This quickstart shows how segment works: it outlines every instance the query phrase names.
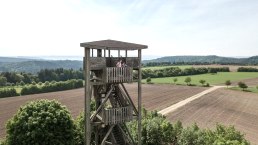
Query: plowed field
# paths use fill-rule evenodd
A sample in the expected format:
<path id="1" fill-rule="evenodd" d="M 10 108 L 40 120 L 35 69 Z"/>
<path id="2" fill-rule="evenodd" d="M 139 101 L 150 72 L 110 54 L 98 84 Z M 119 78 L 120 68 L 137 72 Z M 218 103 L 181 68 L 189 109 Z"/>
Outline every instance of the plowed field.
<path id="1" fill-rule="evenodd" d="M 184 125 L 190 125 L 196 122 L 200 127 L 207 128 L 205 127 L 213 128 L 217 122 L 227 125 L 234 125 L 237 129 L 246 134 L 246 138 L 251 141 L 252 144 L 258 144 L 258 101 L 258 95 L 253 93 L 235 91 L 224 89 L 219 89 L 196 100 L 188 104 L 172 113 L 167 115 L 168 119 L 173 122 L 177 120 L 182 121 Z"/>
<path id="2" fill-rule="evenodd" d="M 43 99 L 55 99 L 59 101 L 63 104 L 66 105 L 71 112 L 73 117 L 77 117 L 82 110 L 83 112 L 84 102 L 83 104 L 84 98 L 84 89 L 76 89 L 74 90 L 63 91 L 57 92 L 40 94 L 5 98 L 0 99 L 0 138 L 4 137 L 5 133 L 5 125 L 6 121 L 12 117 L 16 113 L 20 106 L 25 104 L 27 102 L 32 100 Z M 208 88 L 200 87 L 177 86 L 171 85 L 142 85 L 142 99 L 143 105 L 146 109 L 151 110 L 158 110 L 163 109 L 171 105 L 187 98 L 198 93 L 203 91 Z M 126 87 L 134 102 L 136 103 L 137 99 L 137 84 L 125 84 Z"/>

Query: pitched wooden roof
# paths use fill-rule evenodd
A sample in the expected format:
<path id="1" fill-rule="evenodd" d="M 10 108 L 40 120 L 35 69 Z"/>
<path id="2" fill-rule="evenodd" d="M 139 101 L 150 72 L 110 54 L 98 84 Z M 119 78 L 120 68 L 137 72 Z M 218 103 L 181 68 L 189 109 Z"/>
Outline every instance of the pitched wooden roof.
<path id="1" fill-rule="evenodd" d="M 89 48 L 100 49 L 117 50 L 132 50 L 145 49 L 149 47 L 146 45 L 137 44 L 125 42 L 113 40 L 100 40 L 102 41 L 97 41 L 81 43 L 80 46 L 82 47 Z"/>

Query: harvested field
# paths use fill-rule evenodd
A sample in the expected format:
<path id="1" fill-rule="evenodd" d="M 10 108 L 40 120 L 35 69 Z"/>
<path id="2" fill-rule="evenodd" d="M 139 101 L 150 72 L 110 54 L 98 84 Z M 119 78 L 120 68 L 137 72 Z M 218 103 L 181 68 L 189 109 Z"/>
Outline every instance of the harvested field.
<path id="1" fill-rule="evenodd" d="M 176 85 L 152 84 L 148 85 L 144 83 L 142 92 L 143 97 L 142 102 L 143 100 L 143 106 L 148 110 L 158 110 L 158 111 L 163 109 L 169 107 L 169 106 L 194 95 L 203 91 L 207 89 L 208 88 L 202 87 L 193 87 Z M 131 89 L 128 89 L 129 93 L 132 98 L 134 102 L 137 102 L 137 86 L 133 84 L 128 84 L 127 87 Z"/>
<path id="2" fill-rule="evenodd" d="M 16 97 L 4 98 L 0 99 L 0 138 L 4 137 L 5 133 L 5 124 L 17 111 L 21 105 L 23 105 L 27 102 L 32 100 L 43 99 L 55 99 L 59 101 L 63 104 L 66 105 L 71 112 L 74 118 L 79 115 L 82 110 L 83 112 L 84 88 L 79 89 L 64 91 L 49 93 L 40 94 L 23 96 Z M 200 87 L 177 86 L 173 85 L 142 85 L 142 90 L 143 92 L 142 97 L 143 105 L 146 109 L 151 110 L 158 110 L 163 109 L 171 105 L 187 98 L 200 92 L 208 88 Z M 134 102 L 137 102 L 136 92 L 137 92 L 137 84 L 125 84 L 126 87 Z"/>
<path id="3" fill-rule="evenodd" d="M 234 125 L 237 129 L 246 134 L 246 138 L 251 141 L 252 144 L 258 144 L 258 137 L 257 139 L 258 133 L 258 95 L 253 93 L 235 91 L 231 90 L 223 89 L 218 90 L 206 95 L 188 104 L 172 113 L 168 114 L 167 117 L 170 121 L 174 122 L 179 119 L 185 125 L 190 125 L 196 122 L 200 127 L 207 128 L 205 127 L 213 128 L 217 122 L 222 124 L 229 125 Z"/>
<path id="4" fill-rule="evenodd" d="M 258 78 L 253 78 L 249 79 L 245 79 L 241 81 L 245 83 L 249 86 L 258 86 Z M 232 86 L 233 85 L 237 86 L 238 85 L 238 81 L 234 81 L 236 82 L 232 82 Z"/>

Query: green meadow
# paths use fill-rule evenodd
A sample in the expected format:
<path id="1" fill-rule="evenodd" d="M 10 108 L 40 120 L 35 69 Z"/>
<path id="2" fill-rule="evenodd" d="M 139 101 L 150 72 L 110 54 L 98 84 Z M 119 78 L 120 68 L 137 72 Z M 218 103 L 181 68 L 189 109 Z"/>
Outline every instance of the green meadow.
<path id="1" fill-rule="evenodd" d="M 258 89 L 255 87 L 248 87 L 248 88 L 244 90 L 246 92 L 251 92 L 258 93 Z M 230 89 L 240 91 L 244 91 L 242 89 L 238 87 L 230 87 L 232 88 L 228 88 Z"/>
<path id="2" fill-rule="evenodd" d="M 153 83 L 164 84 L 174 84 L 174 83 L 173 79 L 176 78 L 178 79 L 176 83 L 177 84 L 186 84 L 184 81 L 186 77 L 191 77 L 191 84 L 200 85 L 202 85 L 198 82 L 202 79 L 204 80 L 211 85 L 222 84 L 224 84 L 226 80 L 230 80 L 232 82 L 236 81 L 240 81 L 246 79 L 254 78 L 258 78 L 258 72 L 220 72 L 216 74 L 203 74 L 199 75 L 183 76 L 172 77 L 156 78 L 151 78 L 151 82 Z M 144 79 L 143 82 L 146 82 L 146 79 Z"/>
<path id="3" fill-rule="evenodd" d="M 155 70 L 167 68 L 172 67 L 179 67 L 181 69 L 190 68 L 194 66 L 191 65 L 173 65 L 169 66 L 159 66 L 147 67 L 143 67 L 143 69 L 148 69 Z"/>

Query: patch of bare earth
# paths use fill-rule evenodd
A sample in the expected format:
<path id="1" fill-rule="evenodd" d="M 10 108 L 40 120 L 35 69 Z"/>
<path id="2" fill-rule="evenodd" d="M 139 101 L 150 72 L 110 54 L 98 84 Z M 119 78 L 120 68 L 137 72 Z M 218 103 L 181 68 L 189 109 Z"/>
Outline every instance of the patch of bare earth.
<path id="1" fill-rule="evenodd" d="M 62 104 L 67 106 L 71 113 L 74 118 L 80 114 L 84 109 L 84 88 L 79 89 L 64 91 L 48 93 L 31 95 L 6 98 L 0 99 L 0 138 L 5 137 L 5 125 L 8 119 L 10 119 L 17 111 L 21 105 L 25 105 L 29 101 L 40 99 L 51 99 L 49 100 L 55 99 L 61 102 Z M 200 92 L 208 88 L 200 87 L 177 86 L 173 85 L 156 85 L 142 85 L 142 102 L 144 107 L 149 110 L 160 110 L 165 108 L 171 105 L 187 98 Z M 137 103 L 137 84 L 125 84 L 125 85 L 134 102 Z"/>
<path id="2" fill-rule="evenodd" d="M 258 78 L 251 78 L 249 79 L 245 79 L 240 82 L 242 82 L 246 83 L 248 86 L 258 86 Z M 238 85 L 238 82 L 232 82 L 232 85 Z"/>
<path id="3" fill-rule="evenodd" d="M 182 121 L 183 125 L 192 125 L 195 121 L 200 127 L 204 128 L 208 127 L 210 128 L 214 128 L 216 123 L 219 123 L 227 125 L 234 125 L 237 129 L 246 134 L 246 138 L 253 144 L 258 144 L 258 101 L 258 95 L 253 93 L 235 91 L 231 90 L 223 89 L 219 89 L 196 100 L 190 103 L 167 115 L 167 117 L 170 121 L 174 122 L 178 120 Z"/>

